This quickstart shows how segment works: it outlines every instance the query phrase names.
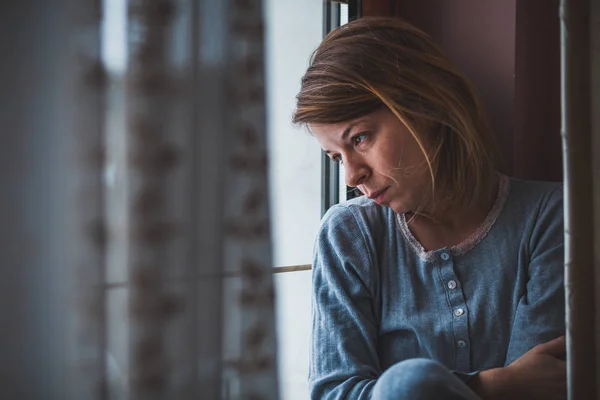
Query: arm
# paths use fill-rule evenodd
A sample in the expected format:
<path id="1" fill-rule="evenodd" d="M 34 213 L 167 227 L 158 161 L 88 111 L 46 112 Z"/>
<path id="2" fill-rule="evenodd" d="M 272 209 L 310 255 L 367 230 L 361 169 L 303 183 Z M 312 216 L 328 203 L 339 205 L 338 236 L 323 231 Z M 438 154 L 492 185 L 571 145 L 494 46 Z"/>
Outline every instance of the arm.
<path id="1" fill-rule="evenodd" d="M 530 257 L 528 269 L 528 280 L 525 291 L 521 297 L 515 315 L 505 365 L 510 364 L 535 346 L 565 334 L 564 259 L 564 233 L 562 188 L 553 191 L 542 209 L 534 227 L 528 244 Z"/>
<path id="2" fill-rule="evenodd" d="M 467 384 L 484 399 L 492 399 L 508 397 L 534 399 L 565 398 L 566 388 L 566 369 L 564 361 L 565 345 L 563 335 L 565 331 L 564 266 L 563 244 L 564 240 L 562 190 L 557 188 L 549 197 L 545 205 L 541 210 L 531 234 L 528 245 L 530 257 L 526 289 L 519 302 L 515 315 L 506 360 L 505 367 L 484 371 L 478 374 Z"/>
<path id="3" fill-rule="evenodd" d="M 376 347 L 378 328 L 375 316 L 370 287 L 376 269 L 372 257 L 353 214 L 348 208 L 334 207 L 324 218 L 315 246 L 315 255 L 313 269 L 313 306 L 309 377 L 311 399 L 368 399 L 375 383 L 381 372 Z"/>
<path id="4" fill-rule="evenodd" d="M 484 371 L 475 376 L 468 384 L 479 396 L 486 400 L 507 399 L 522 400 L 562 400 L 566 399 L 566 365 L 563 359 L 565 354 L 565 338 L 563 336 L 549 342 L 538 345 L 508 366 Z"/>

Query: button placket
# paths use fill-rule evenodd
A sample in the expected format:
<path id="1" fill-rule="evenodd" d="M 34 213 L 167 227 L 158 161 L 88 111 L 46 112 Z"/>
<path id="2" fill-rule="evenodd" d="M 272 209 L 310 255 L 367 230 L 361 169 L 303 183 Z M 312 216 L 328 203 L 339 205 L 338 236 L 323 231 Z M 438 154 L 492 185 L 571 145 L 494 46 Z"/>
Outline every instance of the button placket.
<path id="1" fill-rule="evenodd" d="M 448 327 L 453 337 L 453 343 L 448 344 L 454 348 L 454 357 L 456 361 L 456 369 L 463 372 L 469 371 L 471 367 L 469 344 L 470 339 L 468 325 L 469 321 L 466 303 L 462 290 L 458 290 L 460 283 L 454 271 L 453 259 L 449 251 L 444 250 L 437 255 L 438 263 L 440 267 L 440 276 L 449 303 L 452 322 Z"/>

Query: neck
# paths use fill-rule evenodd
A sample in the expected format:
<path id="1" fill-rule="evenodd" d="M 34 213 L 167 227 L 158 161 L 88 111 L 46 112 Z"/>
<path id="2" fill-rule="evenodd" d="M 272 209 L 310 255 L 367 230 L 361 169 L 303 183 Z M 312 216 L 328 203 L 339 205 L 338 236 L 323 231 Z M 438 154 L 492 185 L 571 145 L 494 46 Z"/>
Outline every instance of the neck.
<path id="1" fill-rule="evenodd" d="M 495 175 L 490 183 L 493 190 L 487 190 L 481 191 L 480 195 L 468 206 L 452 207 L 445 207 L 438 212 L 434 218 L 426 213 L 407 214 L 406 219 L 410 230 L 415 237 L 427 251 L 445 247 L 451 247 L 459 244 L 473 234 L 483 223 L 494 205 L 498 195 L 498 177 Z"/>

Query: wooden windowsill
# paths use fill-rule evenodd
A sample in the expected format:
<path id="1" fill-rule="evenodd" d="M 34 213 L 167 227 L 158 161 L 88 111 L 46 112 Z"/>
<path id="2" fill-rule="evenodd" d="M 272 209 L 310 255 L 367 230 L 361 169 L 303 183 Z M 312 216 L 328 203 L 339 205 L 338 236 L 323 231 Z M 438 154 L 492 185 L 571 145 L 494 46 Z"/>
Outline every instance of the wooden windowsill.
<path id="1" fill-rule="evenodd" d="M 300 271 L 308 271 L 312 269 L 312 267 L 309 263 L 305 265 L 296 265 L 292 266 L 274 267 L 273 269 L 273 273 L 295 272 Z"/>

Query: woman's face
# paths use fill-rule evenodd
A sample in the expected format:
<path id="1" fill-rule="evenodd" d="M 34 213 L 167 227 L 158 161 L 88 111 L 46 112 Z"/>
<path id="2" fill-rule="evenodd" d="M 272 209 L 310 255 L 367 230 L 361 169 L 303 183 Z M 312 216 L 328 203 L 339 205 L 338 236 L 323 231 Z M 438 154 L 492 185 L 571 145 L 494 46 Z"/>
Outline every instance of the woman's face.
<path id="1" fill-rule="evenodd" d="M 333 161 L 342 162 L 345 169 L 346 184 L 351 187 L 356 187 L 364 194 L 378 203 L 389 207 L 398 213 L 414 212 L 422 206 L 425 194 L 431 185 L 431 179 L 425 158 L 418 144 L 404 124 L 388 108 L 381 108 L 363 117 L 346 122 L 334 124 L 309 124 L 309 128 L 323 149 Z M 428 146 L 424 135 L 420 135 L 423 145 Z"/>

